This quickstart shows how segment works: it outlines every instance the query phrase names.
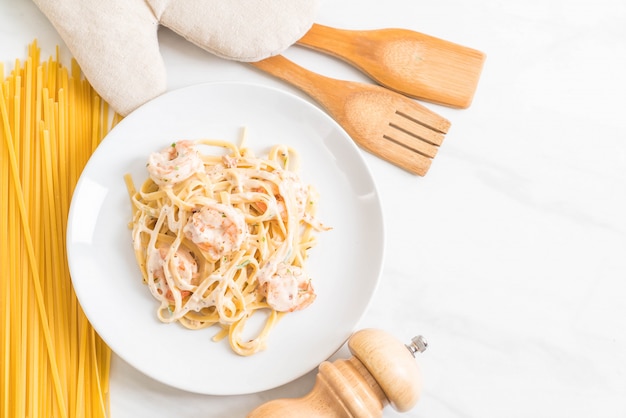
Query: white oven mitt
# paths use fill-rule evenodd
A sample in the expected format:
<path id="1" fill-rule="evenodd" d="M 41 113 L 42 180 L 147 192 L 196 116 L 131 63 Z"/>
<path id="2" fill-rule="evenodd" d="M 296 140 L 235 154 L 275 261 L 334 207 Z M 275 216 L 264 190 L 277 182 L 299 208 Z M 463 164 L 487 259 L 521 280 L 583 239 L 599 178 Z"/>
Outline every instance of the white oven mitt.
<path id="1" fill-rule="evenodd" d="M 125 115 L 149 100 L 163 93 L 166 89 L 166 77 L 164 64 L 159 51 L 157 29 L 160 24 L 169 28 L 200 47 L 222 58 L 247 62 L 257 61 L 280 53 L 303 36 L 313 23 L 319 0 L 33 0 L 52 23 L 81 67 L 86 77 L 98 93 L 118 114 Z"/>

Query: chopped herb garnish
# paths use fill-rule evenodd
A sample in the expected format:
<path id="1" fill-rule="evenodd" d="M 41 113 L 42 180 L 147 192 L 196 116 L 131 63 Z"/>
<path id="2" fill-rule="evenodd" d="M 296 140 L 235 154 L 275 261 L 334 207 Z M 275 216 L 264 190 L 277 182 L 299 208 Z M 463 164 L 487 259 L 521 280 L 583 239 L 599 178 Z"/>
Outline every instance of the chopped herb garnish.
<path id="1" fill-rule="evenodd" d="M 240 269 L 246 266 L 250 263 L 250 260 L 248 259 L 244 260 L 243 262 L 236 266 L 239 270 Z"/>

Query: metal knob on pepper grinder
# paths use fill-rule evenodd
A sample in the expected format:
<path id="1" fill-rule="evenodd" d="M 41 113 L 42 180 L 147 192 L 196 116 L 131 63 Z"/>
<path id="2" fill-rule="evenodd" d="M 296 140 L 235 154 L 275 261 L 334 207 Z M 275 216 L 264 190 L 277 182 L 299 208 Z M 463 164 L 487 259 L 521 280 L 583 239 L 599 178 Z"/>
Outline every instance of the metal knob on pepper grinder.
<path id="1" fill-rule="evenodd" d="M 398 412 L 405 412 L 413 408 L 419 398 L 421 390 L 421 375 L 414 355 L 427 349 L 427 341 L 421 336 L 414 337 L 409 344 L 403 344 L 388 333 L 377 329 L 364 329 L 353 334 L 348 342 L 348 347 L 353 357 L 332 362 L 326 361 L 320 364 L 315 385 L 310 393 L 301 398 L 273 400 L 258 407 L 249 414 L 248 418 L 300 417 L 319 418 L 360 418 L 381 417 L 383 409 L 388 403 Z"/>

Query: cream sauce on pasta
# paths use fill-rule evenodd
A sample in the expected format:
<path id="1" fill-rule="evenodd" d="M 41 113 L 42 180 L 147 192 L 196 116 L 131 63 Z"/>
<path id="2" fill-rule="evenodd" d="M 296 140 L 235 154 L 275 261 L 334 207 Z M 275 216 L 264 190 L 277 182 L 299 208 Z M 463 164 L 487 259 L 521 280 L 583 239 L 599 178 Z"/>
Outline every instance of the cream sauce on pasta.
<path id="1" fill-rule="evenodd" d="M 228 336 L 232 350 L 242 355 L 249 355 L 265 348 L 268 335 L 278 318 L 288 312 L 306 308 L 316 299 L 313 282 L 305 268 L 308 251 L 316 245 L 318 232 L 329 229 L 317 219 L 318 195 L 313 187 L 302 182 L 298 174 L 298 154 L 292 149 L 279 145 L 272 147 L 266 157 L 257 157 L 250 149 L 224 141 L 210 140 L 176 141 L 149 156 L 147 168 L 150 177 L 136 191 L 130 178 L 126 178 L 133 204 L 132 236 L 136 259 L 152 295 L 160 304 L 156 314 L 162 322 L 179 322 L 188 328 L 197 329 L 219 324 L 221 328 L 216 340 Z M 264 328 L 254 339 L 241 340 L 241 334 L 247 320 L 260 308 L 269 312 Z"/>

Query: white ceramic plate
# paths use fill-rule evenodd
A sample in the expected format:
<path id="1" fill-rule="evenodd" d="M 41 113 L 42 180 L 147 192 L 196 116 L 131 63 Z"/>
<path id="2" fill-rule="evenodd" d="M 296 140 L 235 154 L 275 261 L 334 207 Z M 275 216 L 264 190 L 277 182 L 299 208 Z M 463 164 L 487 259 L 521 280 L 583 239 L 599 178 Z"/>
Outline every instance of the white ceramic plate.
<path id="1" fill-rule="evenodd" d="M 304 375 L 337 351 L 350 336 L 367 307 L 378 283 L 383 259 L 384 233 L 379 196 L 369 171 L 358 149 L 344 131 L 326 114 L 305 100 L 278 90 L 251 84 L 220 83 L 199 85 L 170 92 L 148 103 L 129 115 L 111 131 L 90 159 L 76 187 L 69 215 L 67 239 L 69 263 L 73 284 L 81 306 L 97 332 L 118 356 L 147 375 L 168 385 L 192 392 L 217 395 L 245 394 L 274 388 Z M 147 178 L 145 165 L 148 155 L 176 140 L 210 137 L 237 141 L 243 127 L 247 128 L 248 144 L 259 156 L 278 143 L 291 145 L 302 154 L 301 176 L 304 181 L 315 185 L 320 194 L 320 218 L 333 230 L 319 234 L 319 244 L 311 250 L 307 268 L 313 278 L 318 298 L 309 308 L 285 316 L 272 331 L 266 350 L 250 357 L 241 357 L 232 352 L 227 341 L 211 342 L 216 327 L 191 332 L 178 324 L 162 324 L 156 317 L 157 304 L 142 281 L 133 253 L 128 223 L 132 214 L 123 175 L 130 172 L 138 186 Z"/>

